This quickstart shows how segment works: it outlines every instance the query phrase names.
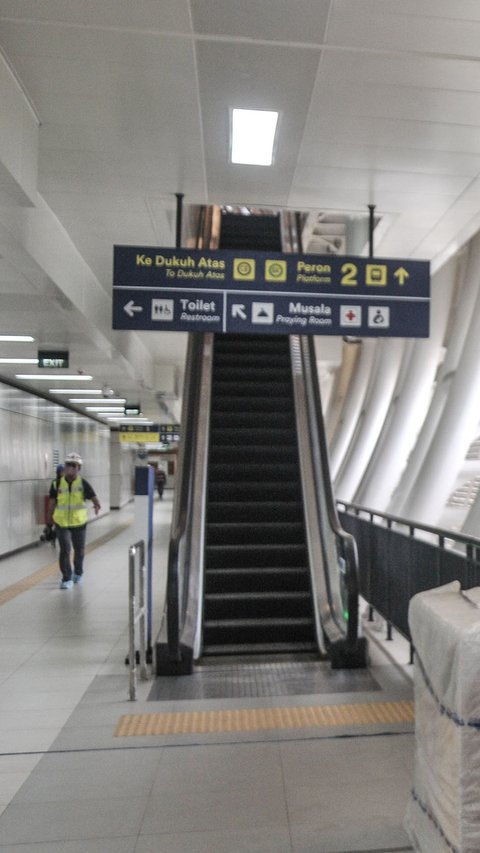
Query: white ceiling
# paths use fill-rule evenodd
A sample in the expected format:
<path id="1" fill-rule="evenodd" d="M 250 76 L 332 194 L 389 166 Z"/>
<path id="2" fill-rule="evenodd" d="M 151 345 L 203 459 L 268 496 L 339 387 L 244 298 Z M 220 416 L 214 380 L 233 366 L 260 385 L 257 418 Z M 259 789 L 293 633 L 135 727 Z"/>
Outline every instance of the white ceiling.
<path id="1" fill-rule="evenodd" d="M 0 116 L 0 332 L 21 331 L 35 335 L 35 345 L 0 345 L 0 355 L 35 355 L 37 344 L 70 349 L 71 367 L 93 374 L 95 387 L 109 386 L 131 401 L 141 399 L 145 413 L 160 419 L 156 393 L 179 384 L 185 348 L 184 334 L 111 332 L 112 246 L 116 244 L 173 246 L 175 237 L 175 193 L 185 193 L 185 204 L 237 204 L 357 214 L 373 204 L 382 223 L 374 248 L 378 256 L 426 258 L 434 269 L 480 228 L 480 7 L 476 0 L 198 0 L 0 0 L 0 47 L 16 89 Z M 228 161 L 229 111 L 233 106 L 279 110 L 280 119 L 273 167 L 232 166 Z M 36 133 L 10 139 L 10 120 L 21 102 Z M 322 357 L 328 361 L 329 342 L 334 363 L 338 363 L 338 341 L 322 341 Z M 37 369 L 0 366 L 0 376 Z M 172 415 L 179 417 L 178 405 L 171 401 Z"/>

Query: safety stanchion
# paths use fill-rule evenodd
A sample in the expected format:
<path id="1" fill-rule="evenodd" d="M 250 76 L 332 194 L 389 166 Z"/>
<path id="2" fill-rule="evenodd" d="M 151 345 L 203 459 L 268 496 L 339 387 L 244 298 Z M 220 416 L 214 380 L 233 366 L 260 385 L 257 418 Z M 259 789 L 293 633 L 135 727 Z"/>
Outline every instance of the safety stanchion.
<path id="1" fill-rule="evenodd" d="M 146 598 L 145 593 L 146 585 L 145 580 L 146 576 L 145 559 L 145 542 L 141 540 L 129 547 L 129 656 L 128 660 L 129 666 L 129 700 L 136 700 L 137 673 L 136 626 L 139 625 L 139 643 L 138 662 L 140 666 L 140 677 L 143 681 L 148 679 L 148 675 L 146 655 Z M 137 601 L 137 572 L 138 574 L 138 604 Z"/>
<path id="2" fill-rule="evenodd" d="M 152 639 L 152 563 L 153 541 L 153 512 L 154 490 L 154 471 L 152 466 L 146 464 L 146 459 L 140 459 L 141 463 L 135 467 L 135 490 L 134 519 L 135 539 L 144 541 L 144 552 L 146 565 L 147 589 L 146 607 L 147 629 L 147 662 L 151 663 L 153 658 Z"/>

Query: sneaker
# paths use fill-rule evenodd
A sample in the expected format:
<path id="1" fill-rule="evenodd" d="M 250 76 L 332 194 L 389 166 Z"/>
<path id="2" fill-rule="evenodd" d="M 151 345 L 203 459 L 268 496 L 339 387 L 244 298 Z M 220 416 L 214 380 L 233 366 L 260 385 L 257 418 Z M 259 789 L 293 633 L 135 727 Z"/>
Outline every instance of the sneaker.
<path id="1" fill-rule="evenodd" d="M 73 583 L 72 580 L 62 580 L 60 584 L 60 588 L 63 589 L 69 589 L 73 587 Z"/>
<path id="2" fill-rule="evenodd" d="M 83 583 L 83 574 L 81 575 L 74 573 L 73 576 L 73 583 L 79 585 Z"/>

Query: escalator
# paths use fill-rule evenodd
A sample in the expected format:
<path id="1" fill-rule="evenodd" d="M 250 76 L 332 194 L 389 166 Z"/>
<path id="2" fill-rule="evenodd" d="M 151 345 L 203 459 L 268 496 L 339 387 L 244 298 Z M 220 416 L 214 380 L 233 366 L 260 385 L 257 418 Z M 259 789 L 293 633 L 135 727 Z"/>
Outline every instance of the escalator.
<path id="1" fill-rule="evenodd" d="M 215 337 L 213 365 L 206 526 L 203 655 L 313 652 L 317 650 L 304 521 L 288 336 L 267 337 L 253 335 L 223 335 Z"/>
<path id="2" fill-rule="evenodd" d="M 214 335 L 209 333 L 189 335 L 179 471 L 175 495 L 168 569 L 167 602 L 156 647 L 157 674 L 189 673 L 198 658 L 221 655 L 310 654 L 329 656 L 334 667 L 366 666 L 366 645 L 358 635 L 358 593 L 355 542 L 340 527 L 331 488 L 313 338 L 294 335 Z M 281 251 L 280 217 L 226 215 L 222 217 L 220 248 Z"/>

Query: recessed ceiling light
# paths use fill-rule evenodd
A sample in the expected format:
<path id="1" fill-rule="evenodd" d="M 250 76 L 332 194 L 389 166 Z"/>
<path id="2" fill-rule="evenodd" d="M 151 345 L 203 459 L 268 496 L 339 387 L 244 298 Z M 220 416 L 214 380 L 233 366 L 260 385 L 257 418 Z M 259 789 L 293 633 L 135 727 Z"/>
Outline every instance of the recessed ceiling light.
<path id="1" fill-rule="evenodd" d="M 124 409 L 123 407 L 118 407 L 112 406 L 114 407 L 98 406 L 86 406 L 86 411 L 97 412 L 111 413 L 116 412 L 123 413 Z"/>
<path id="2" fill-rule="evenodd" d="M 126 398 L 111 398 L 102 400 L 102 402 L 105 406 L 122 404 L 126 403 Z M 74 403 L 81 403 L 85 404 L 90 403 L 96 403 L 101 402 L 97 399 L 93 398 L 69 398 L 69 402 Z"/>
<path id="3" fill-rule="evenodd" d="M 20 358 L 0 357 L 0 363 L 5 364 L 38 364 L 38 358 Z"/>
<path id="4" fill-rule="evenodd" d="M 32 342 L 35 340 L 34 337 L 27 335 L 0 335 L 0 341 L 21 342 Z"/>
<path id="5" fill-rule="evenodd" d="M 258 165 L 271 166 L 273 159 L 273 149 L 279 112 L 270 111 L 241 109 L 233 108 L 232 113 L 231 146 L 231 162 L 235 164 Z"/>
<path id="6" fill-rule="evenodd" d="M 119 423 L 126 424 L 132 424 L 141 423 L 145 425 L 153 424 L 153 421 L 143 417 L 131 418 L 110 416 L 106 419 L 110 420 L 115 421 Z"/>
<path id="7" fill-rule="evenodd" d="M 57 375 L 23 374 L 17 374 L 15 378 L 36 381 L 86 381 L 90 381 L 94 378 L 90 375 L 78 374 L 68 375 Z"/>
<path id="8" fill-rule="evenodd" d="M 56 388 L 49 389 L 49 393 L 56 394 L 74 394 L 79 393 L 79 389 L 77 388 L 64 389 Z M 85 389 L 84 393 L 88 393 L 90 395 L 99 395 L 104 392 L 100 389 L 93 389 L 89 388 Z"/>

